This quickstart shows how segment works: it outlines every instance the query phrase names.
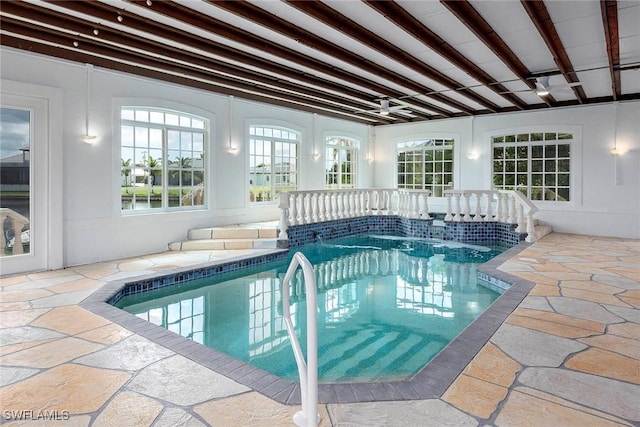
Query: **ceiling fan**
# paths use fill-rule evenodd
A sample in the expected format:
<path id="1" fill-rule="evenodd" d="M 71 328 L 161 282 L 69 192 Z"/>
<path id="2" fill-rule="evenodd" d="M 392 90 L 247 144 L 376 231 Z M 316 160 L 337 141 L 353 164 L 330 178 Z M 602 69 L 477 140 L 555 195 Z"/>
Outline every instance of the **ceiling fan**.
<path id="1" fill-rule="evenodd" d="M 412 111 L 406 109 L 402 106 L 389 106 L 389 99 L 379 99 L 380 105 L 379 109 L 369 110 L 359 110 L 356 112 L 361 112 L 374 113 L 385 116 L 389 115 L 390 113 L 407 114 L 412 114 Z"/>
<path id="2" fill-rule="evenodd" d="M 582 84 L 579 82 L 569 83 L 555 84 L 551 85 L 549 81 L 551 77 L 547 76 L 536 77 L 535 89 L 530 89 L 514 91 L 504 92 L 507 93 L 532 92 L 539 96 L 545 96 L 553 94 L 558 92 L 567 91 L 571 88 L 576 86 L 580 86 Z"/>

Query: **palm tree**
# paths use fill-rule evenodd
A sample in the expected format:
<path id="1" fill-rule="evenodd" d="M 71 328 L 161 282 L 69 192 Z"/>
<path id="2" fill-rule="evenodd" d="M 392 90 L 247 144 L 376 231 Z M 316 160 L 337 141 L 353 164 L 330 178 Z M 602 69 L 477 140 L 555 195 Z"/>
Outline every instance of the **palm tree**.
<path id="1" fill-rule="evenodd" d="M 154 177 L 153 178 L 153 183 L 158 184 L 159 182 L 160 181 L 156 178 L 161 174 L 162 170 L 162 164 L 161 160 L 155 159 L 150 155 L 149 155 L 148 159 L 145 161 L 146 165 L 149 169 L 150 176 Z"/>
<path id="2" fill-rule="evenodd" d="M 129 159 L 125 160 L 121 158 L 121 172 L 123 176 L 124 174 L 125 180 L 125 186 L 130 186 L 131 162 L 133 160 Z"/>
<path id="3" fill-rule="evenodd" d="M 191 172 L 191 159 L 186 157 L 181 157 L 183 158 L 176 157 L 176 160 L 171 162 L 170 166 L 177 169 L 171 170 L 171 178 L 178 178 L 181 182 L 178 184 L 184 185 L 186 180 L 190 180 Z"/>

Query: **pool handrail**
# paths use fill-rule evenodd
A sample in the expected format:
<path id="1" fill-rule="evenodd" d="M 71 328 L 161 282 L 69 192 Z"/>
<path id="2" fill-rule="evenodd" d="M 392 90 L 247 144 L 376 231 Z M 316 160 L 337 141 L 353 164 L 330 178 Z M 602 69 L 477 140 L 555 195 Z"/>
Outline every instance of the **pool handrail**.
<path id="1" fill-rule="evenodd" d="M 293 418 L 295 424 L 301 427 L 316 427 L 319 423 L 320 418 L 317 411 L 318 397 L 318 366 L 317 343 L 317 296 L 315 272 L 312 265 L 301 252 L 295 252 L 282 282 L 283 316 L 293 350 L 298 369 L 300 380 L 302 410 L 297 412 Z M 292 322 L 289 302 L 290 298 L 290 286 L 291 280 L 299 265 L 302 269 L 305 283 L 307 315 L 307 362 L 305 362 L 304 356 Z"/>

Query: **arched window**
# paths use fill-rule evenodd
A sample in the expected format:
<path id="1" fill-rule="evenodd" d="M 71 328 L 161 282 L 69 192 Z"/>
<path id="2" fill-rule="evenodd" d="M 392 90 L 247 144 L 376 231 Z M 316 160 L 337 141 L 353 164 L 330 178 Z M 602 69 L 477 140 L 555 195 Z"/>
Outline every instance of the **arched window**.
<path id="1" fill-rule="evenodd" d="M 250 201 L 255 203 L 274 202 L 281 191 L 295 191 L 297 187 L 298 177 L 297 162 L 298 144 L 300 140 L 300 133 L 294 130 L 275 126 L 253 126 L 249 126 L 250 175 Z"/>
<path id="2" fill-rule="evenodd" d="M 492 136 L 493 176 L 493 189 L 519 190 L 532 200 L 549 201 L 570 201 L 570 164 L 571 144 L 574 138 L 573 133 L 549 131 L 550 132 L 523 132 Z"/>
<path id="3" fill-rule="evenodd" d="M 454 142 L 453 138 L 433 138 L 402 142 L 397 145 L 397 188 L 402 189 L 429 189 L 434 197 L 442 197 L 444 190 L 453 189 L 453 172 L 454 156 L 453 152 Z"/>
<path id="4" fill-rule="evenodd" d="M 356 178 L 359 141 L 352 138 L 337 136 L 326 137 L 325 146 L 325 185 L 326 189 L 356 188 Z"/>
<path id="5" fill-rule="evenodd" d="M 123 212 L 155 210 L 194 209 L 205 205 L 204 193 L 205 177 L 205 141 L 208 141 L 208 121 L 203 118 L 184 113 L 160 109 L 140 107 L 121 107 L 121 208 Z"/>

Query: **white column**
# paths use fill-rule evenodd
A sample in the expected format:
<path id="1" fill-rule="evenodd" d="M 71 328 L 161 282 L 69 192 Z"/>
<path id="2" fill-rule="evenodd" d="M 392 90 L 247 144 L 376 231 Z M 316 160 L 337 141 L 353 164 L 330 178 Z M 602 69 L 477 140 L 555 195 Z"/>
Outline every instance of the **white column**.
<path id="1" fill-rule="evenodd" d="M 492 209 L 493 193 L 491 192 L 487 192 L 486 194 L 485 192 L 487 199 L 487 203 L 486 214 L 484 220 L 487 221 L 492 221 L 493 219 Z"/>
<path id="2" fill-rule="evenodd" d="M 460 193 L 456 193 L 455 195 L 454 193 L 455 201 L 455 206 L 454 204 L 455 210 L 454 221 L 457 222 L 461 222 L 462 220 L 461 208 L 460 201 L 461 195 Z"/>
<path id="3" fill-rule="evenodd" d="M 446 193 L 447 207 L 447 213 L 444 219 L 446 221 L 451 221 L 453 220 L 452 209 L 452 200 L 451 202 L 452 197 L 451 193 Z"/>
<path id="4" fill-rule="evenodd" d="M 475 214 L 473 217 L 473 221 L 482 221 L 481 210 L 481 200 L 483 193 L 477 192 L 473 193 L 475 194 L 476 204 Z"/>
<path id="5" fill-rule="evenodd" d="M 463 219 L 465 222 L 473 220 L 470 214 L 470 198 L 471 194 L 469 193 L 461 193 L 464 198 L 464 215 Z"/>

